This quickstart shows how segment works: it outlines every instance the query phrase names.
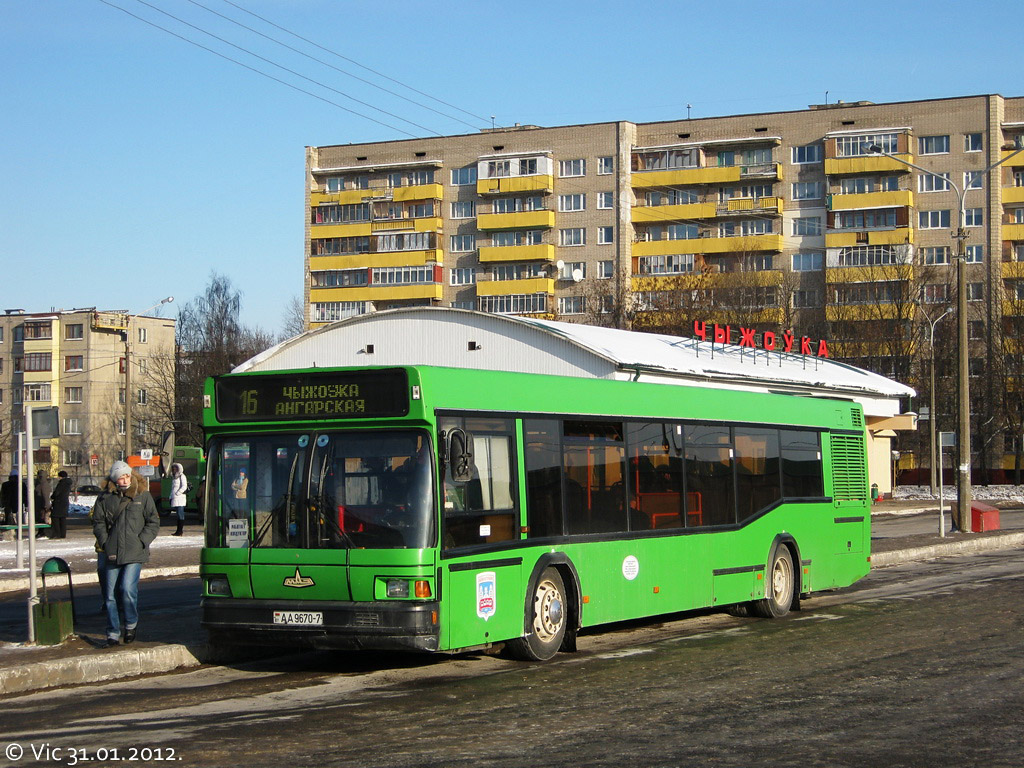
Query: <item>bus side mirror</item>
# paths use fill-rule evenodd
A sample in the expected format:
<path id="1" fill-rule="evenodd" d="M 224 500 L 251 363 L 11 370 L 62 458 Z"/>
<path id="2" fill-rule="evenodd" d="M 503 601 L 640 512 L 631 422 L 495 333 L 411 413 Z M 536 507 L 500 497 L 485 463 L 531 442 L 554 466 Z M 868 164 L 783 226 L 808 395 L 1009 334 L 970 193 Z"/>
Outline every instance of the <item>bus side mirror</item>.
<path id="1" fill-rule="evenodd" d="M 460 428 L 453 428 L 445 434 L 446 450 L 446 460 L 452 480 L 461 483 L 465 483 L 472 479 L 474 466 L 473 441 L 472 435 Z"/>

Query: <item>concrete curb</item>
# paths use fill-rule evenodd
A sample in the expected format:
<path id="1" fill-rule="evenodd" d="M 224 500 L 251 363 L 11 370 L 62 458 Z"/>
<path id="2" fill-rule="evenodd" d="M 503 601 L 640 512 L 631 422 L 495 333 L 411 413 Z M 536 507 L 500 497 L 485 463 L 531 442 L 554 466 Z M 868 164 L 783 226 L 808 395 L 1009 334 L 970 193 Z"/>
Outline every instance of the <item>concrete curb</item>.
<path id="1" fill-rule="evenodd" d="M 199 572 L 198 565 L 156 568 L 142 568 L 140 579 L 145 579 L 186 575 L 198 576 Z M 0 580 L 0 594 L 30 589 L 30 578 L 26 576 L 21 578 Z M 95 570 L 84 572 L 77 572 L 72 574 L 74 585 L 98 583 L 98 576 Z M 62 588 L 67 585 L 63 578 L 55 582 L 58 588 Z M 42 582 L 41 577 L 37 577 L 37 590 L 42 591 Z"/>
<path id="2" fill-rule="evenodd" d="M 162 646 L 121 650 L 25 664 L 18 667 L 0 671 L 0 694 L 23 693 L 74 684 L 94 683 L 147 674 L 167 672 L 182 668 L 199 666 L 211 658 L 208 646 L 166 645 Z"/>
<path id="3" fill-rule="evenodd" d="M 999 535 L 954 541 L 913 548 L 873 554 L 871 559 L 872 567 L 885 567 L 910 562 L 977 552 L 1010 549 L 1024 546 L 1024 531 Z"/>
<path id="4" fill-rule="evenodd" d="M 229 660 L 206 645 L 190 646 L 171 644 L 144 648 L 126 648 L 111 652 L 79 655 L 63 659 L 23 664 L 16 668 L 0 669 L 0 694 L 23 693 L 74 684 L 95 683 L 146 674 L 152 674 L 199 666 L 203 664 Z M 875 554 L 872 558 L 872 568 L 891 566 L 903 563 L 976 552 L 1018 548 L 1024 546 L 1024 531 L 995 536 L 976 538 Z M 196 565 L 179 568 L 153 569 L 147 572 L 149 577 L 198 573 Z M 24 584 L 21 589 L 27 588 L 27 579 L 23 579 Z M 92 581 L 96 581 L 96 574 L 92 573 Z"/>

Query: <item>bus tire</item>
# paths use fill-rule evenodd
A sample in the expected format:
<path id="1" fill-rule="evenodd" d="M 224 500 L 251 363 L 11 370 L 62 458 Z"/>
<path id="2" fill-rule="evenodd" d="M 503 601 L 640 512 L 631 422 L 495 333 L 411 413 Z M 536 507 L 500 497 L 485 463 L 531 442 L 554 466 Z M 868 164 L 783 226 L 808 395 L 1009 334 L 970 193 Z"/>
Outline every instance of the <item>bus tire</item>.
<path id="1" fill-rule="evenodd" d="M 751 603 L 754 614 L 763 618 L 780 618 L 788 613 L 793 605 L 796 593 L 796 581 L 792 555 L 786 544 L 778 543 L 775 547 L 770 558 L 765 587 L 765 598 Z"/>
<path id="2" fill-rule="evenodd" d="M 507 645 L 509 652 L 514 658 L 525 661 L 547 661 L 554 657 L 562 644 L 567 629 L 567 608 L 564 583 L 557 569 L 548 566 L 541 574 L 532 588 L 532 597 L 527 609 L 528 630 L 524 636 L 510 640 Z"/>

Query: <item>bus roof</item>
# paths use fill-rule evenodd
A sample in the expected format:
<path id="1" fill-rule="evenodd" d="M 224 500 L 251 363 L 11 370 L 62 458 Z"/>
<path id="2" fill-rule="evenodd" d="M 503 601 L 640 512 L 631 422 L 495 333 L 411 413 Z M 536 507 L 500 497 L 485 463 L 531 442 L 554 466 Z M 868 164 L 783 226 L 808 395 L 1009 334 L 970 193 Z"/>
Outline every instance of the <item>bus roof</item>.
<path id="1" fill-rule="evenodd" d="M 276 345 L 236 367 L 234 373 L 312 368 L 423 365 L 610 379 L 637 379 L 653 383 L 797 394 L 848 399 L 862 404 L 865 415 L 885 418 L 900 415 L 900 399 L 917 394 L 912 388 L 866 370 L 821 357 L 701 341 L 695 339 L 448 308 L 415 307 L 362 314 L 317 328 Z"/>

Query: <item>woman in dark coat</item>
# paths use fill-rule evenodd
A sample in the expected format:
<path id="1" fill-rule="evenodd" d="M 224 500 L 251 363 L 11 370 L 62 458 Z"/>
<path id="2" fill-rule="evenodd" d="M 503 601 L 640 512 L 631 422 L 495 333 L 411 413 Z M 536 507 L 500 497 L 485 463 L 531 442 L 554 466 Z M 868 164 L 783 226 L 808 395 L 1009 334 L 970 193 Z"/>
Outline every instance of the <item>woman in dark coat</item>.
<path id="1" fill-rule="evenodd" d="M 58 474 L 59 479 L 51 496 L 52 505 L 51 512 L 51 521 L 50 538 L 57 539 L 66 538 L 66 525 L 70 502 L 71 482 L 67 472 L 62 470 Z"/>

